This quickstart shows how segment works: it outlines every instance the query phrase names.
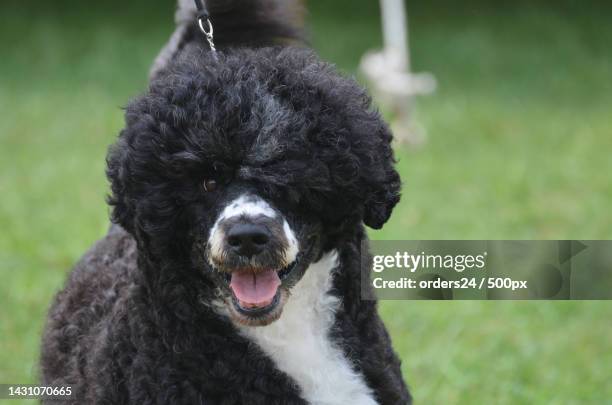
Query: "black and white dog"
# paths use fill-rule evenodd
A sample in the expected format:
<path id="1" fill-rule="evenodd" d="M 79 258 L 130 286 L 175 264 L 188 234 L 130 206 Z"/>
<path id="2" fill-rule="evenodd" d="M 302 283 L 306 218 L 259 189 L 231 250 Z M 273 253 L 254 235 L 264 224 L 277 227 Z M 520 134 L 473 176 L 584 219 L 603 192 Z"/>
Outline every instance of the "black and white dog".
<path id="1" fill-rule="evenodd" d="M 77 265 L 50 310 L 42 346 L 42 382 L 46 385 L 72 385 L 74 404 L 318 404 L 359 405 L 411 403 L 397 359 L 373 301 L 361 300 L 360 247 L 366 236 L 363 224 L 378 229 L 386 222 L 399 198 L 400 179 L 394 167 L 390 132 L 360 85 L 339 75 L 307 49 L 285 45 L 300 40 L 299 5 L 280 0 L 220 0 L 208 2 L 219 52 L 213 58 L 196 26 L 195 9 L 190 0 L 180 1 L 177 31 L 156 62 L 148 92 L 128 105 L 125 128 L 107 156 L 114 227 Z"/>

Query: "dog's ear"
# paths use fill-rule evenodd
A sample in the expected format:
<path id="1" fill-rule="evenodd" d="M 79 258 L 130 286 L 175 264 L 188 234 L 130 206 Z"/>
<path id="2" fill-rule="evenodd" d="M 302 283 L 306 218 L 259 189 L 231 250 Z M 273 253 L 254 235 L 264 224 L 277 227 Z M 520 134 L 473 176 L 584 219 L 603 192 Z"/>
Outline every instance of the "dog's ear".
<path id="1" fill-rule="evenodd" d="M 111 190 L 111 194 L 108 198 L 108 202 L 112 209 L 111 218 L 112 222 L 120 225 L 129 232 L 133 234 L 135 209 L 132 199 L 129 196 L 129 171 L 130 149 L 125 140 L 125 129 L 119 137 L 118 141 L 114 145 L 110 147 L 107 157 L 107 164 L 106 175 L 110 182 Z"/>
<path id="2" fill-rule="evenodd" d="M 394 168 L 395 162 L 393 151 L 391 147 L 392 135 L 388 127 L 382 120 L 378 120 L 378 126 L 375 137 L 373 146 L 366 166 L 367 186 L 367 194 L 365 199 L 363 215 L 363 222 L 368 226 L 374 229 L 379 229 L 386 223 L 390 216 L 393 209 L 400 199 L 400 194 L 401 182 L 399 174 Z"/>

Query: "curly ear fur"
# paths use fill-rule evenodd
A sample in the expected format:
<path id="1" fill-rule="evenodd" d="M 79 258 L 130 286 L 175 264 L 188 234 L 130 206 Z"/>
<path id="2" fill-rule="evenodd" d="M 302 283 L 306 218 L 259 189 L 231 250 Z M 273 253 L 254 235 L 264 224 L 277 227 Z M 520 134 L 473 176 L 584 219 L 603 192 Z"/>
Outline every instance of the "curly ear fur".
<path id="1" fill-rule="evenodd" d="M 394 168 L 395 160 L 391 147 L 392 135 L 386 125 L 382 121 L 380 130 L 377 134 L 380 140 L 379 148 L 374 156 L 378 164 L 375 168 L 371 167 L 372 171 L 370 190 L 365 202 L 364 207 L 363 221 L 368 226 L 375 229 L 379 229 L 386 223 L 390 216 L 393 209 L 400 199 L 400 194 L 401 182 L 399 174 Z"/>
<path id="2" fill-rule="evenodd" d="M 111 219 L 113 223 L 118 224 L 131 233 L 133 233 L 133 219 L 135 212 L 134 201 L 129 198 L 127 190 L 129 182 L 129 177 L 128 158 L 129 148 L 125 139 L 125 130 L 122 131 L 116 144 L 112 145 L 109 149 L 106 161 L 107 165 L 106 174 L 111 184 L 111 194 L 107 199 L 108 204 L 112 207 Z"/>

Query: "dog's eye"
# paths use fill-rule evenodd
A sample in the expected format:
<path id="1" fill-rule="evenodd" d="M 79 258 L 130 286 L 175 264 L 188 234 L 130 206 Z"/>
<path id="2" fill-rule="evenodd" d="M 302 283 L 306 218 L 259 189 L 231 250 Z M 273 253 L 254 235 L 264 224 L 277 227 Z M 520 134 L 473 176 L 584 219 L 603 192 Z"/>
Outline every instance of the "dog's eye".
<path id="1" fill-rule="evenodd" d="M 205 179 L 202 184 L 205 191 L 207 192 L 211 192 L 216 190 L 217 186 L 217 181 L 213 179 Z"/>

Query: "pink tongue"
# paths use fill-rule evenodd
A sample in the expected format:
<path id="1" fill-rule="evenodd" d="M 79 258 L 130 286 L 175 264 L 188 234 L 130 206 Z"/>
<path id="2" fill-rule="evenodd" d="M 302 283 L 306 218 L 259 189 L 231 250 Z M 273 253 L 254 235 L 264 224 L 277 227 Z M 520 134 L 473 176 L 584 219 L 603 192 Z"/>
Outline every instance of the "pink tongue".
<path id="1" fill-rule="evenodd" d="M 230 286 L 240 303 L 252 306 L 264 306 L 269 304 L 274 297 L 281 282 L 276 271 L 272 270 L 256 273 L 249 271 L 234 272 L 232 273 Z"/>

